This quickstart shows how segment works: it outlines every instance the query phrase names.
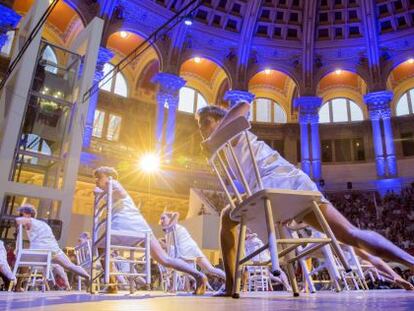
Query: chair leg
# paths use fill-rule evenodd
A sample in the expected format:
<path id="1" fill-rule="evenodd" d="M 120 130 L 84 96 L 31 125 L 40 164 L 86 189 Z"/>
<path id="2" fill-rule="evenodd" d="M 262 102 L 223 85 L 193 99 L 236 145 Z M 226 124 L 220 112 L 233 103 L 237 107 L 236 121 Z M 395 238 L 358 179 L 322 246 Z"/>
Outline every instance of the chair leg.
<path id="1" fill-rule="evenodd" d="M 280 270 L 280 266 L 279 262 L 277 245 L 275 227 L 272 210 L 271 203 L 269 199 L 265 199 L 265 209 L 266 223 L 268 236 L 268 240 L 269 248 L 271 259 L 271 271 L 274 276 L 278 276 L 281 274 Z"/>
<path id="2" fill-rule="evenodd" d="M 352 270 L 349 265 L 339 244 L 328 223 L 322 213 L 318 205 L 314 200 L 313 202 L 313 211 L 319 223 L 323 229 L 325 234 L 331 239 L 331 244 L 340 261 L 344 267 L 346 272 L 350 272 Z"/>
<path id="3" fill-rule="evenodd" d="M 287 263 L 287 265 L 286 265 L 288 277 L 292 287 L 293 296 L 298 298 L 299 294 L 299 289 L 295 275 L 293 263 Z M 278 222 L 277 227 L 278 231 L 281 238 L 287 238 L 289 237 L 283 226 L 279 223 Z M 291 254 L 289 253 L 285 255 L 287 261 L 291 258 Z"/>
<path id="4" fill-rule="evenodd" d="M 240 224 L 238 242 L 236 255 L 236 259 L 235 272 L 233 282 L 233 290 L 232 297 L 235 298 L 239 298 L 239 295 L 241 283 L 241 264 L 240 266 L 241 255 L 244 250 L 245 244 L 246 227 L 244 215 L 243 217 L 242 215 Z"/>
<path id="5" fill-rule="evenodd" d="M 302 272 L 304 276 L 307 285 L 308 285 L 310 294 L 311 293 L 315 293 L 316 291 L 316 289 L 312 279 L 312 277 L 304 259 L 300 259 L 299 261 L 302 269 Z"/>

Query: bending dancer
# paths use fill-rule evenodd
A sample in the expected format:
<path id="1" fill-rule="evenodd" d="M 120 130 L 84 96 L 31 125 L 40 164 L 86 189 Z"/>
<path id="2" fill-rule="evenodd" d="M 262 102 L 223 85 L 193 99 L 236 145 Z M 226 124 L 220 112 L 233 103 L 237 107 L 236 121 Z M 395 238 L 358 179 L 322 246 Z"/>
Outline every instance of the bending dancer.
<path id="1" fill-rule="evenodd" d="M 94 174 L 96 181 L 96 186 L 105 192 L 108 190 L 108 184 L 110 176 L 113 180 L 113 191 L 112 224 L 112 229 L 117 230 L 128 231 L 131 235 L 145 231 L 151 231 L 151 229 L 130 196 L 118 181 L 118 173 L 113 167 L 101 167 L 95 170 Z M 157 262 L 166 267 L 175 269 L 189 274 L 195 278 L 197 283 L 195 294 L 199 295 L 204 294 L 207 282 L 207 279 L 205 275 L 189 265 L 181 259 L 169 257 L 160 245 L 158 241 L 152 233 L 150 244 L 151 255 Z M 116 291 L 115 287 L 110 291 Z"/>
<path id="2" fill-rule="evenodd" d="M 250 254 L 264 246 L 263 241 L 258 237 L 256 233 L 252 233 L 248 227 L 246 231 L 245 246 L 245 253 Z M 287 291 L 292 291 L 292 290 L 286 275 L 283 270 L 280 270 L 281 274 L 280 277 L 275 277 L 271 272 L 268 266 L 268 275 L 271 281 L 283 285 Z M 251 259 L 253 265 L 259 265 L 265 263 L 270 262 L 271 259 L 269 250 L 265 250 Z M 244 275 L 244 285 L 247 286 L 247 278 L 248 276 L 247 271 Z"/>
<path id="3" fill-rule="evenodd" d="M 33 205 L 27 204 L 23 204 L 18 210 L 20 217 L 16 218 L 16 222 L 19 226 L 21 224 L 26 231 L 30 244 L 30 249 L 52 250 L 52 263 L 59 265 L 68 270 L 76 274 L 89 280 L 89 275 L 83 268 L 72 263 L 66 255 L 60 248 L 49 225 L 43 221 L 36 219 L 36 211 Z M 21 290 L 19 284 L 16 289 Z M 59 275 L 65 279 L 63 275 L 59 274 Z M 66 277 L 65 283 L 68 284 Z M 60 272 L 55 269 L 58 273 Z"/>
<path id="4" fill-rule="evenodd" d="M 360 229 L 351 224 L 329 201 L 323 198 L 320 208 L 337 239 L 342 242 L 365 251 L 379 257 L 404 264 L 414 271 L 414 257 L 410 255 L 376 232 Z M 274 150 L 262 141 L 258 141 L 255 135 L 249 132 L 249 136 L 253 151 L 256 156 L 261 177 L 265 188 L 318 191 L 316 184 L 302 171 L 281 157 L 278 152 Z M 240 102 L 228 111 L 216 106 L 208 106 L 200 109 L 197 114 L 199 128 L 203 138 L 208 139 L 214 136 L 219 129 L 238 117 L 248 115 L 251 106 L 246 102 Z M 235 266 L 236 240 L 236 228 L 238 223 L 230 220 L 230 206 L 222 210 L 221 221 L 221 244 L 226 275 L 226 295 L 231 296 Z M 250 164 L 249 158 L 243 155 L 248 153 L 247 139 L 243 136 L 233 143 L 236 154 L 242 159 L 240 164 L 246 176 L 247 181 L 253 191 L 258 190 L 255 186 L 255 176 Z M 317 230 L 322 230 L 314 214 L 309 214 L 303 220 Z M 393 281 L 398 285 L 408 290 L 414 290 L 413 286 L 402 278 L 395 276 Z"/>
<path id="5" fill-rule="evenodd" d="M 190 234 L 184 226 L 178 224 L 179 213 L 175 212 L 171 213 L 166 212 L 161 215 L 160 219 L 160 223 L 166 235 L 167 245 L 174 245 L 177 257 L 183 259 L 194 258 L 197 264 L 205 274 L 217 277 L 225 281 L 225 273 L 220 269 L 216 268 L 212 265 L 192 238 Z M 175 234 L 175 242 L 174 239 L 174 232 Z"/>

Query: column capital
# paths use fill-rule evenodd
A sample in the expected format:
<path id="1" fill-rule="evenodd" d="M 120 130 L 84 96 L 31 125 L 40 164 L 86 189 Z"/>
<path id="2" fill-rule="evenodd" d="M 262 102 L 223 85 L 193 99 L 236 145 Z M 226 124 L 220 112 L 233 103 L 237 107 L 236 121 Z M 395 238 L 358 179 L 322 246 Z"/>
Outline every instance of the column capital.
<path id="1" fill-rule="evenodd" d="M 319 109 L 322 103 L 322 99 L 321 97 L 313 96 L 301 96 L 303 97 L 296 98 L 294 101 L 294 107 L 299 109 L 299 123 L 318 123 L 319 121 Z"/>
<path id="2" fill-rule="evenodd" d="M 160 87 L 157 93 L 157 103 L 161 106 L 170 109 L 168 110 L 174 109 L 173 110 L 177 109 L 179 101 L 179 95 L 178 90 L 186 84 L 186 80 L 174 74 L 161 72 L 157 74 L 152 78 L 152 82 L 158 84 Z"/>
<path id="3" fill-rule="evenodd" d="M 159 85 L 160 86 L 160 90 L 161 92 L 172 93 L 177 93 L 181 87 L 182 87 L 186 84 L 186 80 L 185 80 L 179 76 L 169 73 L 161 72 L 157 74 L 152 78 L 152 82 Z"/>
<path id="4" fill-rule="evenodd" d="M 232 106 L 242 101 L 248 102 L 249 104 L 254 100 L 255 96 L 255 95 L 247 91 L 241 90 L 227 90 L 224 96 L 224 100 L 228 101 L 230 102 L 230 106 Z"/>
<path id="5" fill-rule="evenodd" d="M 385 91 L 378 91 L 369 93 L 364 96 L 364 101 L 368 108 L 371 119 L 377 119 L 391 117 L 391 110 L 389 104 L 393 97 L 393 91 L 383 90 Z"/>

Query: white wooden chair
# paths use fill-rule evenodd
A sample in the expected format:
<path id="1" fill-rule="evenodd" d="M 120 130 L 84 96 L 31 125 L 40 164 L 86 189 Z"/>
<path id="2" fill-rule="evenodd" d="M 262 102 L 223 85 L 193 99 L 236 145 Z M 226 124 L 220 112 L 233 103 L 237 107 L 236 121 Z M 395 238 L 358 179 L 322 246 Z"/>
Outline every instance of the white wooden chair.
<path id="1" fill-rule="evenodd" d="M 74 248 L 74 252 L 76 257 L 77 265 L 81 266 L 83 268 L 87 271 L 91 271 L 92 260 L 92 256 L 91 241 L 87 240 L 82 243 Z M 77 277 L 78 281 L 78 291 L 82 291 L 82 278 L 79 276 Z M 99 291 L 100 285 L 100 281 L 99 277 L 96 281 L 98 289 Z M 100 265 L 98 262 L 97 267 L 98 269 L 102 267 Z"/>
<path id="2" fill-rule="evenodd" d="M 247 289 L 249 292 L 254 291 L 268 291 L 272 289 L 271 284 L 271 282 L 269 276 L 269 271 L 268 266 L 252 265 L 247 265 L 244 267 L 247 274 Z"/>
<path id="3" fill-rule="evenodd" d="M 354 289 L 359 290 L 370 290 L 365 280 L 365 276 L 358 258 L 353 247 L 345 244 L 341 244 L 341 247 L 343 250 L 351 268 L 351 271 L 347 273 L 340 263 L 339 261 L 338 264 L 339 270 L 342 275 L 342 280 L 343 278 L 345 288 L 350 291 L 349 282 L 353 287 Z"/>
<path id="4" fill-rule="evenodd" d="M 130 280 L 130 284 L 129 289 L 132 294 L 136 290 L 132 278 L 135 277 L 144 277 L 149 290 L 151 283 L 151 267 L 150 246 L 151 232 L 142 232 L 138 235 L 132 235 L 128 232 L 114 230 L 111 228 L 112 206 L 112 177 L 109 180 L 107 193 L 101 192 L 95 192 L 93 225 L 92 236 L 92 254 L 91 277 L 92 286 L 90 286 L 91 292 L 94 293 L 99 278 L 103 276 L 105 286 L 118 284 L 110 284 L 110 276 L 114 276 L 121 275 Z M 130 264 L 130 272 L 112 271 L 111 265 L 118 262 L 122 262 Z M 129 254 L 126 259 L 120 259 L 112 258 L 111 255 L 114 250 Z M 103 272 L 100 272 L 98 263 L 104 259 Z M 138 265 L 143 266 L 143 272 L 137 272 L 134 268 Z M 103 249 L 102 254 L 98 254 L 98 249 Z"/>
<path id="5" fill-rule="evenodd" d="M 179 253 L 178 250 L 179 250 L 175 224 L 169 230 L 169 231 L 165 233 L 165 238 L 167 250 L 168 255 L 175 258 L 179 258 L 196 268 L 196 258 L 186 257 Z M 172 282 L 171 283 L 172 288 L 170 289 L 174 292 L 178 291 L 189 290 L 188 284 L 190 283 L 191 276 L 185 273 L 176 270 L 172 270 L 171 273 Z"/>
<path id="6" fill-rule="evenodd" d="M 271 271 L 276 276 L 280 275 L 279 257 L 284 259 L 294 296 L 299 296 L 299 291 L 294 272 L 294 262 L 326 244 L 330 243 L 348 272 L 349 266 L 339 245 L 329 225 L 323 215 L 319 207 L 321 196 L 319 192 L 292 190 L 270 189 L 264 188 L 260 174 L 248 135 L 249 123 L 244 117 L 239 117 L 228 123 L 202 143 L 203 149 L 209 154 L 209 163 L 216 174 L 230 204 L 232 208 L 230 215 L 231 219 L 240 223 L 238 240 L 234 281 L 233 297 L 238 299 L 240 287 L 240 266 L 264 250 L 269 248 L 271 256 Z M 292 219 L 300 219 L 313 212 L 328 238 L 305 238 L 299 239 L 289 238 L 283 224 Z M 239 157 L 231 144 L 237 140 L 246 140 L 251 165 L 251 169 L 254 173 L 257 187 L 251 190 L 241 167 Z M 242 259 L 240 254 L 244 248 L 244 244 L 246 229 L 246 223 L 266 243 L 264 247 Z M 300 245 L 305 246 L 302 251 L 292 254 Z"/>
<path id="7" fill-rule="evenodd" d="M 54 279 L 51 267 L 52 254 L 52 250 L 30 249 L 23 248 L 23 227 L 20 223 L 18 227 L 18 231 L 16 243 L 16 261 L 13 270 L 13 274 L 17 281 L 17 278 L 29 279 L 26 284 L 26 290 L 32 287 L 36 286 L 37 281 L 40 279 L 43 292 L 44 291 L 49 290 L 48 280 L 54 282 Z M 29 272 L 25 274 L 21 273 L 18 273 L 19 268 L 28 268 Z M 9 291 L 11 290 L 15 282 L 10 282 Z"/>

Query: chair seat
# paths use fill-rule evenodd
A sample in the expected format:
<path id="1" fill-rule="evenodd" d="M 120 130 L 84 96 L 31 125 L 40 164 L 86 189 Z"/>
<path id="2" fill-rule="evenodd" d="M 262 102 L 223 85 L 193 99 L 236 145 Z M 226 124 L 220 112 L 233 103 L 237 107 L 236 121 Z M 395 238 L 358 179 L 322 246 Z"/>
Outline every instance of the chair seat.
<path id="1" fill-rule="evenodd" d="M 129 246 L 131 247 L 135 246 L 140 243 L 146 238 L 146 234 L 151 232 L 145 232 L 145 231 L 137 233 L 132 233 L 129 231 L 116 230 L 112 230 L 111 233 L 111 245 L 125 246 Z M 104 236 L 101 241 L 98 243 L 97 247 L 100 248 L 104 248 L 105 246 L 105 242 L 106 238 Z"/>
<path id="2" fill-rule="evenodd" d="M 267 229 L 263 222 L 265 218 L 264 199 L 267 198 L 271 201 L 273 216 L 275 222 L 284 222 L 292 219 L 312 207 L 313 201 L 319 203 L 322 196 L 319 192 L 299 190 L 263 189 L 246 198 L 241 204 L 231 211 L 230 216 L 233 221 L 239 222 L 243 214 L 246 218 L 246 220 L 249 224 L 249 227 L 252 231 L 257 233 L 262 240 L 267 240 Z"/>

